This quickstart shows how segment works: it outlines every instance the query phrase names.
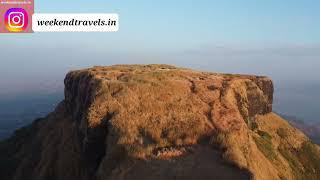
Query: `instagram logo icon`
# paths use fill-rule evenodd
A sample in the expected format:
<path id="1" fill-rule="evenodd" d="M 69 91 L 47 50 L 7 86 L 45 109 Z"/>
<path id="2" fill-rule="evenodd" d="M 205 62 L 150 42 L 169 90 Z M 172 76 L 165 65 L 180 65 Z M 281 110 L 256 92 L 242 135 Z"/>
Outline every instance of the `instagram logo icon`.
<path id="1" fill-rule="evenodd" d="M 26 11 L 22 8 L 10 8 L 5 14 L 5 25 L 7 30 L 11 32 L 20 32 L 26 30 L 26 29 L 28 25 L 28 15 Z"/>

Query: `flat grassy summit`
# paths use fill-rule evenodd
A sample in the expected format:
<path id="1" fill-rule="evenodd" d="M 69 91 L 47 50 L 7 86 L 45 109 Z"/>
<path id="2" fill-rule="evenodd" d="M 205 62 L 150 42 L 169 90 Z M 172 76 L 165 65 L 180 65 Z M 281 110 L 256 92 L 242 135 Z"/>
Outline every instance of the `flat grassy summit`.
<path id="1" fill-rule="evenodd" d="M 197 71 L 166 65 L 115 65 L 104 67 L 100 66 L 69 72 L 65 79 L 65 98 L 54 111 L 45 118 L 37 120 L 33 124 L 18 131 L 9 139 L 1 143 L 0 150 L 5 156 L 0 159 L 11 164 L 6 171 L 0 174 L 8 179 L 47 179 L 62 180 L 78 179 L 82 180 L 123 179 L 248 179 L 266 180 L 277 179 L 320 179 L 320 151 L 318 146 L 311 143 L 307 137 L 280 117 L 272 112 L 273 84 L 269 78 L 260 76 L 224 74 Z"/>

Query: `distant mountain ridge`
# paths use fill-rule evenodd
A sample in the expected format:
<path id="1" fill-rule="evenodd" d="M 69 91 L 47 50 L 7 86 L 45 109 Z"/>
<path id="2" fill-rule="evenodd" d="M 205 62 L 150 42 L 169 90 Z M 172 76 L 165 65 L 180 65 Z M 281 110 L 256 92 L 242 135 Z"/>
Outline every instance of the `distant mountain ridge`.
<path id="1" fill-rule="evenodd" d="M 309 122 L 305 121 L 300 118 L 294 117 L 295 116 L 290 116 L 282 114 L 280 115 L 289 121 L 288 122 L 294 126 L 302 131 L 312 139 L 315 143 L 320 144 L 320 122 Z"/>

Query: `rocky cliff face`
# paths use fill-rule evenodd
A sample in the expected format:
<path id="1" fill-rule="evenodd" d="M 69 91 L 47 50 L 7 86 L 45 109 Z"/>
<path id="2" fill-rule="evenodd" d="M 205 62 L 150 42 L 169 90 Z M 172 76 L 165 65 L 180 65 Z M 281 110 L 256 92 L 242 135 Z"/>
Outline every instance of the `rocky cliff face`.
<path id="1" fill-rule="evenodd" d="M 10 164 L 2 174 L 9 179 L 60 179 L 81 179 L 85 180 L 98 179 L 237 179 L 316 179 L 320 177 L 320 154 L 319 147 L 309 142 L 308 138 L 272 112 L 273 86 L 272 81 L 265 77 L 209 73 L 196 71 L 165 65 L 119 65 L 107 67 L 97 67 L 68 73 L 65 79 L 65 98 L 54 112 L 19 131 L 10 139 L 0 145 L 0 151 L 5 155 L 1 160 Z"/>

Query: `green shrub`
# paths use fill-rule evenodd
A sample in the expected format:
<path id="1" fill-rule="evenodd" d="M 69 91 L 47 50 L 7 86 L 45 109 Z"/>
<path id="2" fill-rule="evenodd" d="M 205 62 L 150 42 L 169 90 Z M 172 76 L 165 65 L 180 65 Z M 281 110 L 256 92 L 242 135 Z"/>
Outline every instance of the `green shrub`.
<path id="1" fill-rule="evenodd" d="M 272 139 L 271 135 L 270 135 L 266 132 L 262 131 L 258 131 L 259 137 L 255 136 L 253 136 L 255 141 L 258 148 L 265 156 L 266 157 L 270 160 L 272 160 L 276 159 L 276 154 L 272 144 L 271 138 Z"/>
<path id="2" fill-rule="evenodd" d="M 251 130 L 255 131 L 256 130 L 258 129 L 258 125 L 254 120 L 251 124 Z"/>
<path id="3" fill-rule="evenodd" d="M 264 131 L 258 130 L 258 132 L 257 132 L 260 136 L 261 137 L 267 141 L 270 141 L 271 144 L 272 136 L 270 134 Z"/>

